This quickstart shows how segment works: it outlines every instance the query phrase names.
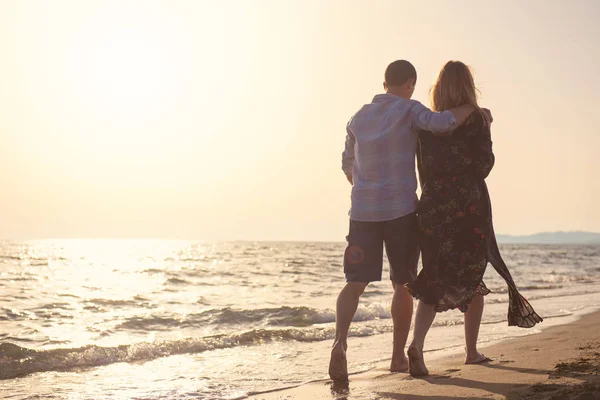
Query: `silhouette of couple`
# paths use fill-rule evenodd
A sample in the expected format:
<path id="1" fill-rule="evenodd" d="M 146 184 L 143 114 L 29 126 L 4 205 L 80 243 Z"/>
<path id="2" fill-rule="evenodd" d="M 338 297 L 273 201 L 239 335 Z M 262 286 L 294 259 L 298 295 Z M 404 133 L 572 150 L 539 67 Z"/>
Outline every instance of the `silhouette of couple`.
<path id="1" fill-rule="evenodd" d="M 394 372 L 408 372 L 415 377 L 429 375 L 423 356 L 424 341 L 437 312 L 458 308 L 464 312 L 466 353 L 465 364 L 480 363 L 490 360 L 477 351 L 477 341 L 484 304 L 484 296 L 490 292 L 482 281 L 488 261 L 507 283 L 509 295 L 508 325 L 530 328 L 542 320 L 519 292 L 499 252 L 493 228 L 490 198 L 485 181 L 494 164 L 490 128 L 492 121 L 491 112 L 478 106 L 476 89 L 470 68 L 460 61 L 450 61 L 441 70 L 431 92 L 431 110 L 412 98 L 417 80 L 416 69 L 409 61 L 399 60 L 390 64 L 385 71 L 384 94 L 377 94 L 370 103 L 364 105 L 348 122 L 345 149 L 342 156 L 342 169 L 352 186 L 349 230 L 344 258 L 344 271 L 347 282 L 338 297 L 336 307 L 336 335 L 331 354 L 329 374 L 333 381 L 348 381 L 347 356 L 347 335 L 362 293 L 370 282 L 381 281 L 384 245 L 390 267 L 390 277 L 394 290 L 391 306 L 393 325 L 393 349 L 390 370 Z M 414 325 L 413 339 L 405 354 L 413 310 L 413 297 L 419 300 Z M 419 172 L 422 194 L 418 200 L 415 158 Z M 417 276 L 418 255 L 422 256 L 423 267 Z"/>

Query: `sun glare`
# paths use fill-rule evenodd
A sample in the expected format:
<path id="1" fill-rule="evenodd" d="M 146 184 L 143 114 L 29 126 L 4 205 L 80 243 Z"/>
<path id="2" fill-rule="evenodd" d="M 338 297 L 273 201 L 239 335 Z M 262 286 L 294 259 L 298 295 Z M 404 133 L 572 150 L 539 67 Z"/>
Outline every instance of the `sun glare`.
<path id="1" fill-rule="evenodd" d="M 242 45 L 239 37 L 244 25 L 240 23 L 235 29 L 225 29 L 206 16 L 196 26 L 173 10 L 155 4 L 147 7 L 135 7 L 124 4 L 116 10 L 112 7 L 104 7 L 83 21 L 77 34 L 72 35 L 66 50 L 66 66 L 69 85 L 77 102 L 77 109 L 93 127 L 75 139 L 96 154 L 110 154 L 112 159 L 141 158 L 146 165 L 165 151 L 165 140 L 185 142 L 190 140 L 189 127 L 197 127 L 192 136 L 201 136 L 205 139 L 214 137 L 228 120 L 226 102 L 231 103 L 234 95 L 238 97 L 242 84 L 230 81 L 230 75 L 235 72 L 240 59 L 247 63 L 251 46 Z M 241 45 L 239 50 L 231 51 L 235 44 Z M 233 95 L 231 85 L 235 85 L 237 94 Z M 240 15 L 234 14 L 230 17 L 242 20 Z M 139 150 L 142 143 L 145 156 Z M 248 81 L 238 73 L 243 82 Z"/>
<path id="2" fill-rule="evenodd" d="M 181 182 L 194 170 L 221 163 L 224 167 L 211 170 L 210 179 L 221 181 L 242 168 L 255 149 L 270 141 L 266 133 L 247 141 L 245 118 L 254 117 L 248 111 L 255 92 L 266 87 L 268 70 L 263 71 L 259 40 L 263 34 L 257 22 L 255 6 L 249 4 L 236 6 L 209 2 L 199 2 L 187 5 L 134 0 L 126 2 L 110 1 L 90 5 L 79 3 L 66 14 L 48 4 L 45 9 L 31 6 L 24 15 L 18 33 L 24 42 L 19 48 L 22 80 L 31 101 L 27 117 L 39 132 L 30 142 L 39 152 L 39 164 L 68 182 L 90 181 L 88 176 L 95 176 L 93 189 L 120 187 L 156 186 L 158 182 Z M 228 141 L 238 145 L 228 147 Z"/>
<path id="3" fill-rule="evenodd" d="M 183 120 L 182 113 L 190 103 L 193 83 L 202 72 L 193 49 L 194 43 L 188 26 L 179 22 L 178 16 L 161 9 L 158 5 L 140 7 L 124 4 L 117 8 L 110 6 L 100 7 L 82 21 L 77 31 L 70 34 L 64 50 L 66 84 L 74 102 L 72 107 L 73 119 L 78 119 L 80 128 L 64 135 L 64 140 L 74 151 L 86 153 L 102 165 L 122 166 L 133 165 L 143 166 L 158 165 L 167 158 L 175 159 L 179 156 L 170 143 L 176 143 L 183 130 L 178 128 L 177 123 Z"/>
<path id="4" fill-rule="evenodd" d="M 136 118 L 151 112 L 163 110 L 168 107 L 168 101 L 174 97 L 182 95 L 185 81 L 190 75 L 190 68 L 193 63 L 176 44 L 181 42 L 175 29 L 165 29 L 161 30 L 142 24 L 137 24 L 134 28 L 117 24 L 108 30 L 97 27 L 92 24 L 84 28 L 81 34 L 77 36 L 70 50 L 70 67 L 74 81 L 74 87 L 81 91 L 80 98 L 98 112 L 111 115 L 126 114 Z"/>
<path id="5" fill-rule="evenodd" d="M 98 94 L 103 104 L 114 104 L 115 106 L 133 104 L 143 104 L 152 99 L 152 95 L 160 93 L 161 82 L 165 80 L 168 65 L 165 61 L 164 49 L 157 43 L 149 40 L 136 32 L 119 32 L 106 39 L 95 51 L 94 55 L 90 60 L 89 71 L 95 74 L 89 77 L 90 84 L 94 87 L 94 93 Z"/>

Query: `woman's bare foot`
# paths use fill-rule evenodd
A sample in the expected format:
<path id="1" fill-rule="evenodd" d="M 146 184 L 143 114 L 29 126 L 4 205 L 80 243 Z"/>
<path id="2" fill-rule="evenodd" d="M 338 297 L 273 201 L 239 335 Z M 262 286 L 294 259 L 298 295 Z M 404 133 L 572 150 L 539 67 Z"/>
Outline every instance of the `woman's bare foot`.
<path id="1" fill-rule="evenodd" d="M 401 357 L 394 357 L 393 355 L 390 367 L 390 371 L 393 372 L 407 372 L 409 367 L 409 365 L 408 360 L 406 356 L 402 355 Z"/>
<path id="2" fill-rule="evenodd" d="M 409 361 L 409 372 L 411 376 L 416 377 L 420 377 L 429 375 L 429 371 L 425 365 L 422 350 L 420 350 L 415 347 L 409 347 L 407 353 Z"/>
<path id="3" fill-rule="evenodd" d="M 329 375 L 332 380 L 336 382 L 343 382 L 348 381 L 348 375 L 346 353 L 344 346 L 337 342 L 334 346 L 331 352 L 331 355 L 329 367 Z"/>
<path id="4" fill-rule="evenodd" d="M 465 364 L 477 364 L 490 361 L 492 360 L 479 352 L 475 352 L 475 354 L 467 354 L 465 361 Z"/>

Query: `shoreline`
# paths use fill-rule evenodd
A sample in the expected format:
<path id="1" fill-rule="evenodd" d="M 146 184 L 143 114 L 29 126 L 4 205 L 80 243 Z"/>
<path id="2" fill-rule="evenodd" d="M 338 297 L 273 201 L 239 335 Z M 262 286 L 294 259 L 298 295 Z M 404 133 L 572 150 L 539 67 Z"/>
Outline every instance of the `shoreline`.
<path id="1" fill-rule="evenodd" d="M 326 399 L 345 400 L 374 399 L 381 400 L 494 399 L 525 400 L 600 399 L 600 309 L 577 315 L 575 320 L 564 324 L 541 328 L 541 332 L 510 338 L 481 347 L 484 353 L 494 361 L 478 365 L 463 365 L 463 352 L 433 356 L 426 354 L 426 361 L 431 373 L 427 378 L 416 379 L 405 373 L 389 373 L 386 363 L 381 362 L 372 370 L 351 375 L 349 384 L 333 384 L 328 380 L 313 381 L 291 388 L 250 395 L 251 399 L 261 400 Z"/>

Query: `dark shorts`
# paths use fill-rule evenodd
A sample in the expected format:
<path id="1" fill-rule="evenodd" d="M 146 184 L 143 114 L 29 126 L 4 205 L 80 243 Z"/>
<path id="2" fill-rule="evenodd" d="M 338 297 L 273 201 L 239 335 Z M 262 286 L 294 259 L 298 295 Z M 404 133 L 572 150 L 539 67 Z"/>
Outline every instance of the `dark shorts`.
<path id="1" fill-rule="evenodd" d="M 390 278 L 394 283 L 403 284 L 416 280 L 419 255 L 417 216 L 413 213 L 390 221 L 372 222 L 350 220 L 349 234 L 347 238 L 348 245 L 344 255 L 344 270 L 347 282 L 366 282 L 381 281 L 382 277 L 383 257 L 383 249 L 384 243 L 390 266 Z"/>

